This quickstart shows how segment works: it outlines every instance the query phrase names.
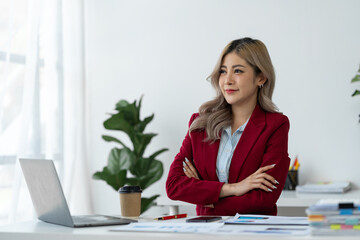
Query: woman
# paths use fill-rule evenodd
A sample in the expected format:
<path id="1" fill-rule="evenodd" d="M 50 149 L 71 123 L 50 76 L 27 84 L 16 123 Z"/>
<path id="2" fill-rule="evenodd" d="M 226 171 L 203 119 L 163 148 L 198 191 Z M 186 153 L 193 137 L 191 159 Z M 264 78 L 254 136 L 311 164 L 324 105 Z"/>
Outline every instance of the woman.
<path id="1" fill-rule="evenodd" d="M 166 184 L 167 195 L 171 199 L 197 204 L 197 215 L 216 215 L 231 216 L 237 213 L 244 214 L 256 214 L 277 215 L 276 203 L 284 186 L 290 162 L 287 151 L 289 124 L 288 118 L 279 112 L 271 99 L 275 83 L 275 75 L 271 60 L 265 45 L 261 41 L 248 38 L 238 39 L 234 40 L 225 47 L 213 72 L 209 78 L 217 93 L 216 99 L 203 104 L 197 114 L 193 114 L 189 123 L 189 130 L 182 144 L 180 151 L 176 156 L 171 166 Z"/>

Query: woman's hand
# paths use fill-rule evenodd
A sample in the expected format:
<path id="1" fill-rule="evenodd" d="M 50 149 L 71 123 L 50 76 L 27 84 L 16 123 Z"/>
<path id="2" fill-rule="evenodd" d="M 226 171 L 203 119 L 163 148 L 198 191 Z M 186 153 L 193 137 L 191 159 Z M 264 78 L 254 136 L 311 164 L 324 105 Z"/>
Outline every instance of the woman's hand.
<path id="1" fill-rule="evenodd" d="M 254 189 L 259 189 L 263 190 L 267 192 L 272 192 L 272 189 L 277 189 L 276 184 L 280 183 L 274 178 L 265 172 L 275 167 L 275 163 L 271 165 L 265 166 L 260 168 L 254 173 L 242 181 L 237 183 L 231 184 L 224 184 L 222 188 L 220 193 L 220 197 L 225 197 L 234 195 L 236 196 L 240 196 Z"/>
<path id="2" fill-rule="evenodd" d="M 184 162 L 183 160 L 183 170 L 186 176 L 190 178 L 194 178 L 199 180 L 200 179 L 198 175 L 197 171 L 191 162 L 190 162 L 186 157 Z"/>
<path id="3" fill-rule="evenodd" d="M 185 160 L 183 163 L 183 170 L 186 176 L 190 178 L 194 178 L 199 180 L 199 176 L 198 176 L 196 168 L 192 165 L 192 164 L 186 157 Z M 212 204 L 207 204 L 209 205 L 204 205 L 204 207 L 214 208 L 214 205 Z"/>

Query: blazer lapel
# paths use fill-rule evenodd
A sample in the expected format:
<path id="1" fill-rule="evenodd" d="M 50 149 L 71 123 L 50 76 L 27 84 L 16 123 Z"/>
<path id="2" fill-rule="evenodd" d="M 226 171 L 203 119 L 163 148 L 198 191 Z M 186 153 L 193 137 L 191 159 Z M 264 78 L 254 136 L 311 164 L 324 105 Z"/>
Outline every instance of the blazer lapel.
<path id="1" fill-rule="evenodd" d="M 242 166 L 246 159 L 248 154 L 260 135 L 263 130 L 265 126 L 265 113 L 258 104 L 256 106 L 244 131 L 236 147 L 233 155 L 229 172 L 229 178 L 228 183 L 236 183 Z"/>

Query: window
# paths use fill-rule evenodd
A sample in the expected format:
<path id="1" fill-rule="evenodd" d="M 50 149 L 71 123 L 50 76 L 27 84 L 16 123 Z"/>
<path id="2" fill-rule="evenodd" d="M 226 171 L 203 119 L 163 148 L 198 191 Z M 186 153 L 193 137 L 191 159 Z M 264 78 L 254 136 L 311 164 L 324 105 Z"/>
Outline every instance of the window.
<path id="1" fill-rule="evenodd" d="M 14 163 L 17 143 L 18 130 L 16 127 L 19 117 L 20 109 L 21 111 L 22 92 L 25 70 L 26 38 L 27 0 L 17 0 L 15 1 L 1 1 L 0 4 L 0 104 L 0 163 L 5 164 Z"/>
<path id="2" fill-rule="evenodd" d="M 62 78 L 61 57 L 59 51 L 61 43 L 61 35 L 55 31 L 60 31 L 56 24 L 60 19 L 52 10 L 58 11 L 56 7 L 59 1 L 1 0 L 0 5 L 0 225 L 10 221 L 26 219 L 32 217 L 32 205 L 26 185 L 23 180 L 22 173 L 16 161 L 20 157 L 48 158 L 57 161 L 56 165 L 61 169 L 62 151 Z M 47 11 L 40 11 L 43 7 Z"/>
<path id="3" fill-rule="evenodd" d="M 25 70 L 26 38 L 27 0 L 16 0 L 14 1 L 0 1 L 0 224 L 4 223 L 7 221 L 12 198 L 12 189 L 15 171 L 16 149 L 18 145 L 19 133 L 19 118 L 22 102 L 22 92 Z"/>

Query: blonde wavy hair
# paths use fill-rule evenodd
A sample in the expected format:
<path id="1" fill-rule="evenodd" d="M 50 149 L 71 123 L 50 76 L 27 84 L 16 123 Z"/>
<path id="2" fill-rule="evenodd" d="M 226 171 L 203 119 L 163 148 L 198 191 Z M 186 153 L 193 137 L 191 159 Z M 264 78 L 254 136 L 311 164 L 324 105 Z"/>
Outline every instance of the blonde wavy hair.
<path id="1" fill-rule="evenodd" d="M 211 75 L 207 78 L 215 89 L 216 91 L 216 96 L 213 100 L 206 102 L 199 107 L 199 117 L 194 120 L 189 129 L 189 133 L 195 130 L 201 130 L 205 129 L 207 134 L 205 141 L 209 141 L 213 142 L 218 139 L 220 139 L 220 134 L 223 128 L 232 125 L 232 116 L 231 105 L 227 103 L 221 91 L 219 84 L 221 65 L 225 56 L 230 53 L 234 52 L 248 63 L 253 69 L 256 75 L 263 73 L 267 80 L 263 86 L 258 88 L 257 101 L 263 110 L 270 112 L 278 112 L 278 109 L 272 101 L 272 96 L 275 84 L 275 74 L 271 59 L 264 43 L 259 40 L 248 38 L 242 38 L 231 42 L 225 47 Z"/>

